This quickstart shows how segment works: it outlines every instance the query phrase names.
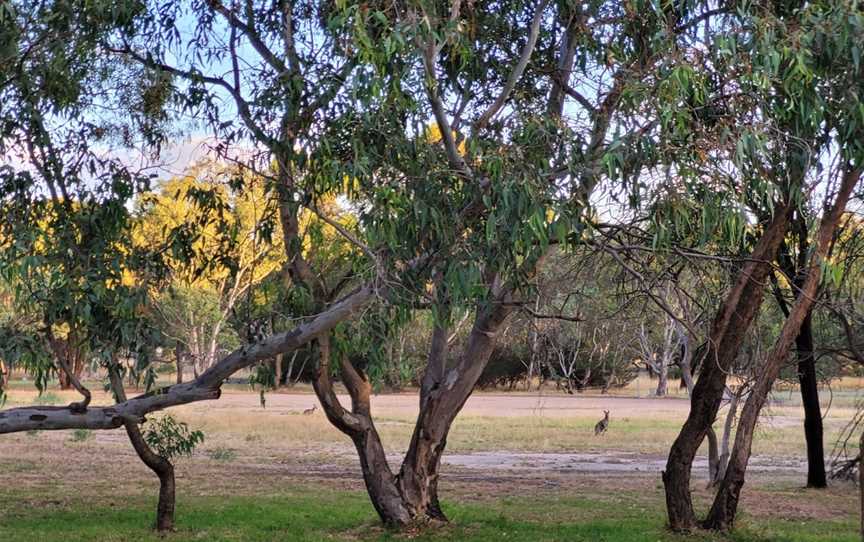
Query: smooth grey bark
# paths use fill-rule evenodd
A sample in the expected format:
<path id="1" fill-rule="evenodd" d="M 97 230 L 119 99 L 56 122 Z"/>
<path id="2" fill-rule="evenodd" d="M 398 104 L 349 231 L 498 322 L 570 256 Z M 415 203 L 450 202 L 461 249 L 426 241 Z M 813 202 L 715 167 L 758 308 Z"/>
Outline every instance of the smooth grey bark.
<path id="1" fill-rule="evenodd" d="M 719 484 L 725 475 L 730 455 L 730 451 L 729 447 L 731 435 L 741 396 L 740 391 L 732 393 L 725 421 L 720 446 L 720 453 L 714 475 L 712 478 L 712 486 Z"/>

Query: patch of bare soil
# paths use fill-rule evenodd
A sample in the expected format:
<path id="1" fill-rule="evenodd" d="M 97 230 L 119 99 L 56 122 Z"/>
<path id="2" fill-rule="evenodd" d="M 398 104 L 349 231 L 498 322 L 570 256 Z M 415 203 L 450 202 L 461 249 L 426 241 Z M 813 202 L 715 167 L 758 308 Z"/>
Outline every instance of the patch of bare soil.
<path id="1" fill-rule="evenodd" d="M 620 451 L 612 451 L 605 453 L 519 453 L 503 451 L 466 454 L 449 454 L 444 456 L 443 463 L 469 469 L 475 469 L 493 471 L 504 470 L 527 471 L 551 471 L 560 473 L 575 472 L 594 472 L 598 473 L 629 472 L 661 473 L 666 464 L 666 458 L 662 456 L 653 456 Z M 765 457 L 753 457 L 748 468 L 749 472 L 806 472 L 806 462 L 798 459 Z M 694 472 L 698 475 L 708 473 L 708 464 L 706 459 L 698 459 L 694 464 Z"/>

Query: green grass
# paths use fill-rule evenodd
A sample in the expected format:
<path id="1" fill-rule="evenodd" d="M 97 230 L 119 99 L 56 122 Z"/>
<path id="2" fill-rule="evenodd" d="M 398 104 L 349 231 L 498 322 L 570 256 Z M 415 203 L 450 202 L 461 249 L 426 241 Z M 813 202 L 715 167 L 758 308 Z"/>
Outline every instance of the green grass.
<path id="1" fill-rule="evenodd" d="M 143 498 L 94 504 L 85 500 L 14 508 L 0 515 L 0 530 L 3 542 L 102 541 L 264 541 L 331 541 L 335 540 L 380 541 L 416 540 L 425 541 L 597 541 L 645 542 L 722 541 L 739 542 L 800 541 L 804 542 L 858 540 L 855 521 L 758 522 L 745 518 L 734 534 L 726 536 L 700 534 L 688 537 L 671 535 L 663 528 L 662 508 L 627 495 L 612 502 L 576 498 L 522 497 L 467 504 L 445 503 L 445 509 L 451 518 L 452 524 L 406 535 L 381 529 L 365 495 L 358 492 L 303 490 L 297 488 L 296 493 L 255 497 L 179 497 L 177 532 L 161 539 L 148 528 L 153 520 L 153 503 Z"/>

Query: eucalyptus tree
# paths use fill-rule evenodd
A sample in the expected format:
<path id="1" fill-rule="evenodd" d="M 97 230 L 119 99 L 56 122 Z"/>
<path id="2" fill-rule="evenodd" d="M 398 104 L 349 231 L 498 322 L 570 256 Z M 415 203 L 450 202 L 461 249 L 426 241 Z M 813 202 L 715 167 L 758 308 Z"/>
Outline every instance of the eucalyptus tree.
<path id="1" fill-rule="evenodd" d="M 650 136 L 658 123 L 635 114 L 634 107 L 662 76 L 655 73 L 672 44 L 709 13 L 640 3 L 580 5 L 517 4 L 504 13 L 490 5 L 412 6 L 382 15 L 408 38 L 401 65 L 385 82 L 393 90 L 363 116 L 350 115 L 342 126 L 334 125 L 335 140 L 363 141 L 364 155 L 347 148 L 343 161 L 313 160 L 324 179 L 356 178 L 360 201 L 374 201 L 360 212 L 370 249 L 380 264 L 401 271 L 399 287 L 389 301 L 407 306 L 430 305 L 436 319 L 420 391 L 420 412 L 409 447 L 398 473 L 391 471 L 372 419 L 367 372 L 324 340 L 318 339 L 320 367 L 316 390 L 329 419 L 356 443 L 369 493 L 383 521 L 396 524 L 445 517 L 436 496 L 440 461 L 451 425 L 488 362 L 495 340 L 516 308 L 524 305 L 533 278 L 556 243 L 578 242 L 587 235 L 589 198 L 602 180 L 628 179 L 651 162 Z M 448 345 L 453 312 L 473 309 L 474 321 L 462 351 L 450 353 Z M 352 400 L 350 412 L 335 397 L 327 360 L 335 356 Z M 427 117 L 436 122 L 430 136 L 421 138 Z M 394 63 L 386 56 L 377 60 L 392 68 Z"/>
<path id="2" fill-rule="evenodd" d="M 670 452 L 664 477 L 670 525 L 674 529 L 689 529 L 696 525 L 689 490 L 689 476 L 694 456 L 719 408 L 728 369 L 762 301 L 769 266 L 785 236 L 793 210 L 800 207 L 814 188 L 833 186 L 823 164 L 836 159 L 836 167 L 830 171 L 842 179 L 839 196 L 823 220 L 824 227 L 833 232 L 838 207 L 841 212 L 859 176 L 857 60 L 843 54 L 861 40 L 855 25 L 859 16 L 852 3 L 828 2 L 803 6 L 771 3 L 747 5 L 726 21 L 730 25 L 711 36 L 709 48 L 698 53 L 713 68 L 708 100 L 711 117 L 706 119 L 706 108 L 693 110 L 706 127 L 724 127 L 728 162 L 736 171 L 746 207 L 765 210 L 754 214 L 767 225 L 714 320 L 709 344 L 694 391 L 690 414 Z M 813 301 L 798 300 L 765 367 L 759 370 L 757 383 L 744 408 L 735 447 L 707 525 L 721 529 L 731 526 L 749 452 L 752 431 L 747 431 L 764 401 L 766 381 L 772 381 L 776 363 L 785 363 L 789 334 L 793 340 L 800 324 L 800 311 Z M 818 278 L 810 262 L 804 292 Z M 733 131 L 723 118 L 728 113 L 743 130 Z M 815 250 L 817 262 L 825 254 Z"/>
<path id="3" fill-rule="evenodd" d="M 771 12 L 759 14 L 759 22 L 769 31 L 756 39 L 757 46 L 772 47 L 781 51 L 781 66 L 784 56 L 797 64 L 798 79 L 806 85 L 798 94 L 799 108 L 809 113 L 805 119 L 826 132 L 833 166 L 821 175 L 826 195 L 819 226 L 814 235 L 814 245 L 799 278 L 800 290 L 772 350 L 767 359 L 743 408 L 729 464 L 706 522 L 707 527 L 721 529 L 730 528 L 734 521 L 751 447 L 756 420 L 771 388 L 787 358 L 792 345 L 800 335 L 802 323 L 810 317 L 823 276 L 830 281 L 833 274 L 829 253 L 835 233 L 848 202 L 852 199 L 864 169 L 864 145 L 861 138 L 864 121 L 862 70 L 855 51 L 864 35 L 864 17 L 854 3 L 826 2 L 808 5 L 797 12 L 792 20 Z M 852 52 L 851 58 L 843 55 L 847 51 Z M 808 52 L 802 59 L 801 51 Z"/>
<path id="4" fill-rule="evenodd" d="M 487 361 L 494 339 L 551 244 L 582 235 L 582 216 L 593 189 L 605 175 L 633 175 L 645 149 L 639 144 L 656 122 L 619 116 L 619 111 L 637 104 L 651 72 L 663 59 L 670 41 L 693 30 L 708 14 L 647 3 L 603 3 L 583 6 L 545 3 L 449 5 L 253 4 L 227 6 L 218 2 L 147 8 L 138 32 L 110 39 L 106 49 L 170 81 L 174 99 L 199 113 L 226 142 L 252 141 L 274 165 L 271 176 L 277 193 L 290 277 L 298 292 L 295 309 L 300 313 L 324 315 L 328 323 L 232 355 L 189 386 L 214 390 L 225 374 L 262 353 L 293 347 L 301 337 L 315 337 L 318 361 L 316 390 L 329 419 L 355 441 L 372 501 L 384 521 L 401 525 L 425 517 L 444 518 L 437 501 L 438 466 L 450 426 Z M 365 304 L 376 294 L 397 305 L 432 304 L 437 323 L 421 388 L 421 412 L 408 453 L 398 474 L 391 472 L 371 419 L 368 376 L 334 345 L 327 328 Z M 297 224 L 301 207 L 312 210 L 344 236 L 371 267 L 372 281 L 331 306 L 348 280 L 328 285 L 313 264 L 315 248 L 307 251 Z M 448 367 L 444 341 L 452 311 L 468 307 L 476 312 L 464 352 Z M 343 191 L 360 210 L 362 231 L 341 228 L 318 207 L 323 195 Z M 336 363 L 354 403 L 349 413 L 333 393 L 331 370 Z M 234 102 L 230 111 L 220 111 L 216 103 L 223 96 Z M 433 118 L 438 137 L 425 136 L 428 118 Z"/>
<path id="5" fill-rule="evenodd" d="M 632 127 L 636 142 L 656 124 L 615 119 L 618 109 L 638 100 L 642 79 L 662 58 L 669 37 L 692 28 L 676 10 L 611 2 L 585 7 L 544 2 L 533 5 L 517 3 L 502 12 L 497 5 L 443 6 L 292 3 L 227 5 L 218 2 L 142 6 L 134 26 L 105 37 L 102 49 L 141 67 L 154 84 L 153 95 L 204 119 L 224 145 L 250 142 L 265 158 L 243 165 L 267 170 L 278 198 L 290 278 L 300 293 L 294 298 L 296 312 L 316 316 L 298 330 L 234 352 L 190 384 L 168 390 L 159 399 L 135 398 L 124 405 L 135 412 L 216 396 L 222 380 L 232 371 L 315 338 L 318 355 L 316 390 L 330 420 L 355 440 L 372 500 L 385 522 L 403 524 L 426 517 L 444 518 L 437 501 L 437 469 L 449 427 L 482 370 L 497 331 L 513 309 L 512 297 L 525 285 L 550 244 L 581 233 L 580 219 L 592 190 L 606 172 L 631 172 L 640 145 L 619 134 Z M 429 281 L 438 322 L 421 392 L 421 417 L 400 474 L 392 475 L 369 413 L 369 383 L 365 374 L 339 356 L 341 376 L 352 394 L 352 412 L 343 409 L 332 390 L 330 328 L 379 294 L 406 291 L 402 299 L 424 298 Z M 372 266 L 373 280 L 334 303 L 350 279 L 328 284 L 312 264 L 317 246 L 307 251 L 298 224 L 304 206 L 341 233 Z M 461 305 L 476 307 L 474 324 L 461 359 L 448 369 L 442 344 L 450 311 Z M 318 205 L 325 193 L 343 190 L 362 210 L 363 233 L 338 226 Z M 434 117 L 440 140 L 423 137 L 428 117 Z M 565 119 L 565 100 L 577 111 Z M 225 111 L 218 106 L 224 97 L 233 104 Z"/>

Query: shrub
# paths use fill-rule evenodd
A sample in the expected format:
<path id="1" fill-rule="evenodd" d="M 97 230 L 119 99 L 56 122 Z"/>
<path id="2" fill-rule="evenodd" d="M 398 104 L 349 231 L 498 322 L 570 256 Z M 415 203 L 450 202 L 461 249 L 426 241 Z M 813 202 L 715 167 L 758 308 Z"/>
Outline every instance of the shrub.
<path id="1" fill-rule="evenodd" d="M 145 425 L 144 437 L 149 446 L 160 456 L 167 459 L 172 459 L 176 457 L 191 455 L 197 445 L 205 441 L 203 432 L 196 430 L 190 430 L 186 423 L 178 421 L 170 415 L 165 415 L 159 418 L 148 420 Z"/>

